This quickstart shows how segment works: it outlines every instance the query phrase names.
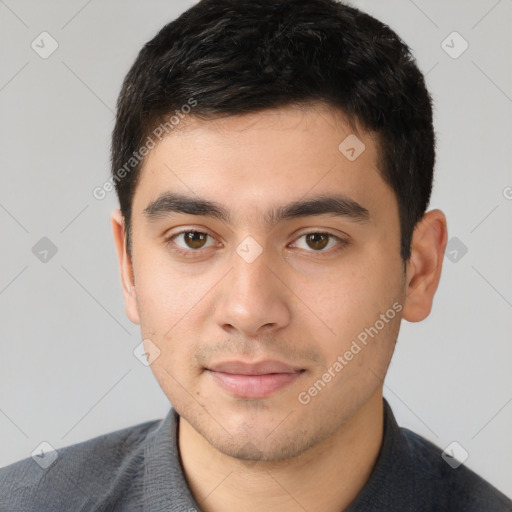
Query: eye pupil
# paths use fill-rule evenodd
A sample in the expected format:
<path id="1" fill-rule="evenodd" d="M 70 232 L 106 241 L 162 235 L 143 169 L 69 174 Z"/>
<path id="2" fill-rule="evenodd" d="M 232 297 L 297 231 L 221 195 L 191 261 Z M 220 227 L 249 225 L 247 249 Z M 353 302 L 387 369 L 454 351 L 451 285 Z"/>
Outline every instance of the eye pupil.
<path id="1" fill-rule="evenodd" d="M 192 248 L 201 248 L 204 244 L 204 242 L 206 239 L 207 234 L 194 231 L 193 231 L 185 233 L 185 237 L 186 243 Z"/>
<path id="2" fill-rule="evenodd" d="M 305 236 L 308 242 L 308 244 L 312 249 L 319 250 L 323 249 L 327 244 L 329 235 L 328 235 L 324 233 L 311 233 Z M 310 244 L 311 241 L 313 245 Z"/>

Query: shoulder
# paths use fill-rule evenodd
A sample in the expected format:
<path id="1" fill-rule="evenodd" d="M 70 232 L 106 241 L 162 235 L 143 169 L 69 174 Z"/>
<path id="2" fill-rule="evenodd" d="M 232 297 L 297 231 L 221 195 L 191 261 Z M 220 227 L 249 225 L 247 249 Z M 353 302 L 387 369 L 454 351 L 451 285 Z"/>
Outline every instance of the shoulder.
<path id="1" fill-rule="evenodd" d="M 83 442 L 59 449 L 52 453 L 43 454 L 39 464 L 36 456 L 27 458 L 0 469 L 0 510 L 31 512 L 45 510 L 56 512 L 62 510 L 81 510 L 94 503 L 102 503 L 109 496 L 123 491 L 129 481 L 131 493 L 141 492 L 137 485 L 142 485 L 142 480 L 144 453 L 144 442 L 149 433 L 158 427 L 162 420 L 153 420 L 93 438 Z M 44 457 L 49 457 L 45 462 Z"/>
<path id="2" fill-rule="evenodd" d="M 512 512 L 512 501 L 481 477 L 464 465 L 450 464 L 442 457 L 442 450 L 431 442 L 419 435 L 405 428 L 400 428 L 401 433 L 407 444 L 411 453 L 415 476 L 415 490 L 420 502 L 429 503 L 434 506 L 433 510 L 449 510 L 453 512 L 473 512 L 485 510 L 491 512 Z"/>

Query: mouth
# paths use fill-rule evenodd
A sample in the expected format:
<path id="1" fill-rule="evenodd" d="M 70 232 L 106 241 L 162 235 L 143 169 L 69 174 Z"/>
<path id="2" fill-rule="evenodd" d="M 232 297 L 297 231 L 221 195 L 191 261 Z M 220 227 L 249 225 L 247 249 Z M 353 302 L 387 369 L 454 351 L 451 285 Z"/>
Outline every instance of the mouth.
<path id="1" fill-rule="evenodd" d="M 242 398 L 253 398 L 251 399 L 265 398 L 289 385 L 300 377 L 307 370 L 293 367 L 282 362 L 268 360 L 253 364 L 245 363 L 241 361 L 228 361 L 214 364 L 204 370 L 210 375 L 214 382 L 230 394 Z"/>

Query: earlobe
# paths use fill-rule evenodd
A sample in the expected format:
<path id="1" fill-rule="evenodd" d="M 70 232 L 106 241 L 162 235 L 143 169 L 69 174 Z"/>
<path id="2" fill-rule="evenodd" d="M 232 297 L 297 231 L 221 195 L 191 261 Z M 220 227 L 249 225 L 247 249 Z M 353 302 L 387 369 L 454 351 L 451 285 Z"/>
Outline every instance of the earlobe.
<path id="1" fill-rule="evenodd" d="M 447 239 L 447 225 L 444 213 L 436 209 L 426 213 L 418 223 L 414 231 L 411 247 L 411 256 L 407 264 L 406 279 L 405 302 L 403 312 L 403 318 L 411 322 L 423 321 L 430 314 L 434 296 L 439 284 Z"/>
<path id="2" fill-rule="evenodd" d="M 140 324 L 140 316 L 139 316 L 132 261 L 126 251 L 125 238 L 125 225 L 124 218 L 120 210 L 116 209 L 111 214 L 111 223 L 116 251 L 119 265 L 122 289 L 125 305 L 126 314 L 131 321 L 136 324 Z"/>

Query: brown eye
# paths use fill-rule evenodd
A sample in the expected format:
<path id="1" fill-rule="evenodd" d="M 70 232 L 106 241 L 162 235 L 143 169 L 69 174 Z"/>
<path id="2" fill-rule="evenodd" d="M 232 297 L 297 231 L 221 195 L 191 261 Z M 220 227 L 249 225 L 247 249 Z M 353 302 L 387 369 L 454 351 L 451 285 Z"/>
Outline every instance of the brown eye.
<path id="1" fill-rule="evenodd" d="M 190 256 L 196 252 L 199 253 L 202 249 L 206 249 L 215 245 L 215 241 L 211 236 L 206 233 L 193 230 L 185 230 L 174 234 L 166 239 L 165 245 L 171 249 L 179 253 L 184 254 L 188 253 Z M 207 245 L 209 237 L 211 244 Z"/>
<path id="2" fill-rule="evenodd" d="M 183 233 L 185 242 L 190 249 L 198 249 L 202 248 L 208 236 L 208 234 L 195 231 L 189 231 Z"/>
<path id="3" fill-rule="evenodd" d="M 324 249 L 327 245 L 329 240 L 330 235 L 323 233 L 311 233 L 306 235 L 306 240 L 309 246 L 310 247 L 315 250 L 320 250 Z"/>
<path id="4" fill-rule="evenodd" d="M 349 244 L 349 242 L 333 234 L 326 232 L 311 232 L 309 233 L 305 233 L 298 237 L 292 246 L 297 247 L 311 253 L 313 252 L 329 254 L 339 249 L 340 250 L 345 246 Z"/>

